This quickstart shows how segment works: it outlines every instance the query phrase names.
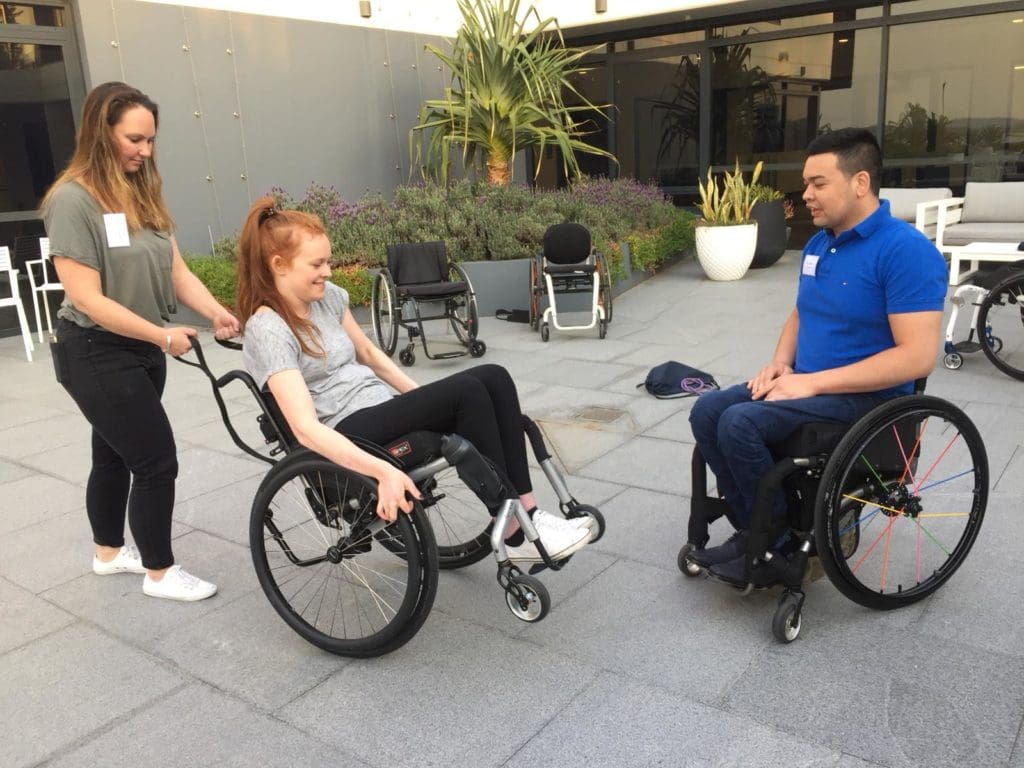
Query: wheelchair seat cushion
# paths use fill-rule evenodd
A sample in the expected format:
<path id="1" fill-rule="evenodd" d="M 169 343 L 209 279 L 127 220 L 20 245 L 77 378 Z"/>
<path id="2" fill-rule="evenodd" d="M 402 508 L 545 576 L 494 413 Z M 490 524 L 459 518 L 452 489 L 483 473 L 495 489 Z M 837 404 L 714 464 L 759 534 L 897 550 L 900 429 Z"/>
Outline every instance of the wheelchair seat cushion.
<path id="1" fill-rule="evenodd" d="M 788 457 L 803 457 L 812 456 L 832 451 L 850 428 L 851 424 L 835 422 L 812 422 L 802 426 L 778 443 L 770 445 L 769 449 L 776 460 Z"/>
<path id="2" fill-rule="evenodd" d="M 422 465 L 441 456 L 441 444 L 442 434 L 428 431 L 417 431 L 386 442 L 382 447 L 388 454 L 399 461 L 406 470 Z"/>
<path id="3" fill-rule="evenodd" d="M 544 273 L 555 276 L 559 275 L 574 274 L 583 274 L 592 275 L 596 269 L 596 265 L 592 264 L 570 264 L 566 265 L 554 264 L 549 264 L 544 267 Z"/>
<path id="4" fill-rule="evenodd" d="M 399 289 L 401 294 L 422 299 L 442 299 L 461 295 L 466 293 L 469 289 L 468 283 L 461 281 L 442 281 L 435 282 L 400 285 Z"/>

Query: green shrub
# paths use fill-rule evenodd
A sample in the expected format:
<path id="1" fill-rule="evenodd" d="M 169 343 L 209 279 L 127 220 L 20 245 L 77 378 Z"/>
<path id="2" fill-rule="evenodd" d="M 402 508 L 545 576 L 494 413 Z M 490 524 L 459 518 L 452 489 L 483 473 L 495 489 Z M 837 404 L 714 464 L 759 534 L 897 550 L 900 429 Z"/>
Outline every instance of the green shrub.
<path id="1" fill-rule="evenodd" d="M 350 265 L 336 268 L 332 270 L 330 281 L 346 290 L 349 295 L 349 302 L 351 306 L 360 306 L 369 304 L 371 298 L 373 275 L 364 266 Z"/>
<path id="2" fill-rule="evenodd" d="M 236 298 L 236 267 L 234 262 L 221 257 L 195 254 L 183 254 L 184 259 L 189 268 L 211 292 L 215 299 L 227 307 L 234 307 Z"/>
<path id="3" fill-rule="evenodd" d="M 693 249 L 695 239 L 694 226 L 694 216 L 687 211 L 675 211 L 669 222 L 656 229 L 649 229 L 632 234 L 628 238 L 632 266 L 634 270 L 655 271 L 671 258 Z"/>

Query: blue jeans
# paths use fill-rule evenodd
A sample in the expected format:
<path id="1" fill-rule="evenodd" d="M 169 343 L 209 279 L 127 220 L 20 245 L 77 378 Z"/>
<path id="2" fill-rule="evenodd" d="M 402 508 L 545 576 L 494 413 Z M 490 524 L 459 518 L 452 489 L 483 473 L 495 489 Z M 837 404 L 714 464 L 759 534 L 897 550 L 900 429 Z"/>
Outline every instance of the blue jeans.
<path id="1" fill-rule="evenodd" d="M 749 528 L 759 479 L 776 463 L 767 446 L 781 441 L 803 424 L 814 422 L 852 423 L 885 400 L 876 393 L 829 395 L 777 401 L 752 400 L 745 382 L 720 391 L 710 391 L 700 396 L 691 411 L 689 419 L 695 440 L 706 462 L 716 477 L 720 494 L 727 500 L 736 517 L 734 524 L 743 529 Z M 786 510 L 785 496 L 780 492 L 774 502 L 772 515 L 783 516 Z"/>

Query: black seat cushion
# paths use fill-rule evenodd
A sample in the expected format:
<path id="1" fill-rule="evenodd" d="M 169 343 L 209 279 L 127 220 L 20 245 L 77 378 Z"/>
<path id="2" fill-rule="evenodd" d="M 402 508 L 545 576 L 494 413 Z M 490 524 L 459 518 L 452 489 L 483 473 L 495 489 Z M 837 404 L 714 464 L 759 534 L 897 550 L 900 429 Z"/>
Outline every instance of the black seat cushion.
<path id="1" fill-rule="evenodd" d="M 805 457 L 831 452 L 842 438 L 849 430 L 851 425 L 846 423 L 828 422 L 812 422 L 802 426 L 778 443 L 770 445 L 769 449 L 776 460 L 788 457 Z"/>
<path id="2" fill-rule="evenodd" d="M 592 275 L 596 268 L 594 264 L 584 264 L 562 265 L 549 264 L 544 267 L 544 273 L 552 275 L 579 274 L 583 274 Z"/>
<path id="3" fill-rule="evenodd" d="M 461 295 L 467 292 L 469 288 L 468 283 L 461 281 L 444 281 L 438 282 L 399 285 L 400 294 L 418 298 L 426 298 L 441 299 Z"/>

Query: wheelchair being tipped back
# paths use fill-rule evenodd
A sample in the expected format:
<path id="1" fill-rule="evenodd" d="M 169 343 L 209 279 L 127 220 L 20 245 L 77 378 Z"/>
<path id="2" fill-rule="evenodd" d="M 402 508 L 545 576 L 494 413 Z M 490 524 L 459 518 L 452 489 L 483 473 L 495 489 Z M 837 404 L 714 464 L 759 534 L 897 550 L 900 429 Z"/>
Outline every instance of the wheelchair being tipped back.
<path id="1" fill-rule="evenodd" d="M 913 395 L 895 398 L 873 409 L 851 426 L 833 423 L 810 423 L 770 450 L 778 463 L 760 480 L 748 535 L 746 583 L 736 585 L 748 593 L 755 588 L 779 585 L 783 588 L 772 623 L 773 634 L 779 642 L 790 643 L 800 633 L 809 558 L 817 556 L 828 579 L 848 598 L 871 609 L 888 610 L 911 604 L 935 592 L 962 565 L 980 530 L 986 507 L 989 482 L 987 458 L 982 440 L 974 424 L 959 408 L 940 398 L 923 395 L 923 379 Z M 708 496 L 706 465 L 696 447 L 692 459 L 692 489 L 687 541 L 678 554 L 678 567 L 688 576 L 699 576 L 704 570 L 688 558 L 692 552 L 707 545 L 709 524 L 720 517 L 735 518 L 725 499 Z M 779 489 L 785 493 L 789 513 L 785 519 L 772 519 L 772 500 Z M 775 547 L 790 532 L 786 555 Z"/>
<path id="2" fill-rule="evenodd" d="M 550 610 L 550 597 L 543 583 L 532 574 L 545 568 L 559 570 L 568 560 L 553 562 L 508 482 L 464 437 L 426 432 L 411 433 L 382 446 L 352 437 L 354 444 L 405 471 L 423 494 L 410 514 L 402 514 L 390 525 L 376 515 L 376 483 L 299 446 L 269 391 L 261 391 L 247 372 L 235 369 L 218 378 L 209 369 L 197 338 L 192 341 L 197 362 L 178 357 L 181 362 L 201 369 L 210 381 L 224 424 L 236 445 L 247 454 L 273 465 L 257 489 L 250 513 L 249 540 L 254 567 L 262 589 L 281 618 L 305 640 L 332 653 L 357 657 L 378 656 L 395 650 L 415 636 L 431 610 L 438 583 L 438 570 L 468 566 L 494 554 L 507 605 L 516 617 L 529 622 L 540 621 Z M 558 497 L 562 513 L 569 518 L 589 515 L 597 524 L 591 542 L 603 535 L 604 519 L 596 508 L 577 502 L 548 453 L 538 426 L 524 415 L 524 428 L 540 465 Z M 260 409 L 259 426 L 270 449 L 270 457 L 250 446 L 233 427 L 220 390 L 238 380 L 253 394 Z M 509 560 L 504 539 L 513 515 L 543 559 L 525 574 Z M 240 350 L 239 344 L 221 342 L 224 346 Z"/>

